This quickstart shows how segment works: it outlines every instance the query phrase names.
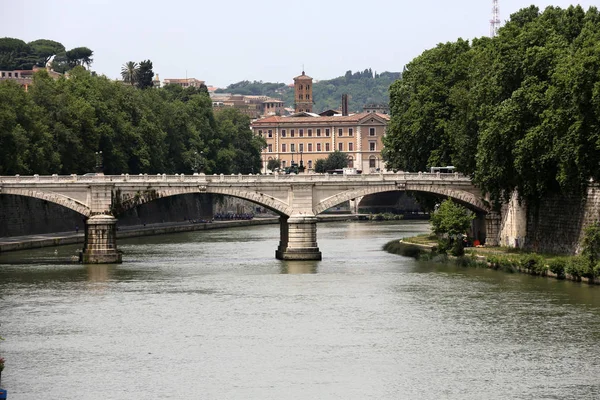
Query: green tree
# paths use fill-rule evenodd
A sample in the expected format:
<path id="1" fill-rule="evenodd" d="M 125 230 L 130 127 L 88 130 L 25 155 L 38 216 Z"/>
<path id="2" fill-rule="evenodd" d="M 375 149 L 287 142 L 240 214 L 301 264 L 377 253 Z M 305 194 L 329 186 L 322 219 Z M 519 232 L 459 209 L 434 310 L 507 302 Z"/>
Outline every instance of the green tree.
<path id="1" fill-rule="evenodd" d="M 35 63 L 35 59 L 32 56 L 30 46 L 22 40 L 14 38 L 3 37 L 5 38 L 0 38 L 0 69 L 4 70 L 27 69 L 31 69 Z"/>
<path id="2" fill-rule="evenodd" d="M 132 61 L 130 61 L 122 66 L 121 71 L 121 75 L 124 82 L 129 83 L 133 86 L 137 83 L 139 74 L 139 67 L 137 63 Z"/>
<path id="3" fill-rule="evenodd" d="M 93 61 L 92 57 L 93 51 L 86 47 L 78 47 L 70 50 L 65 53 L 70 66 L 74 67 L 78 65 L 87 67 L 89 69 Z"/>
<path id="4" fill-rule="evenodd" d="M 430 222 L 432 227 L 433 232 L 439 236 L 447 235 L 451 238 L 455 238 L 460 235 L 464 234 L 471 228 L 471 222 L 475 217 L 475 215 L 464 207 L 455 203 L 450 199 L 448 199 L 443 201 L 437 209 L 431 216 Z"/>
<path id="5" fill-rule="evenodd" d="M 267 169 L 273 171 L 277 170 L 281 168 L 281 160 L 279 159 L 272 159 L 268 161 L 267 165 Z"/>
<path id="6" fill-rule="evenodd" d="M 314 168 L 316 173 L 323 173 L 327 172 L 327 170 L 325 166 L 325 159 L 318 159 L 314 164 Z"/>
<path id="7" fill-rule="evenodd" d="M 137 83 L 137 87 L 141 89 L 152 88 L 153 86 L 153 79 L 154 75 L 152 63 L 150 60 L 145 60 L 140 62 L 138 70 Z"/>
<path id="8" fill-rule="evenodd" d="M 347 168 L 349 161 L 348 154 L 336 150 L 328 155 L 324 162 L 325 171 L 328 171 L 338 169 Z"/>
<path id="9" fill-rule="evenodd" d="M 45 67 L 52 57 L 58 54 L 65 52 L 65 47 L 60 43 L 52 40 L 44 39 L 39 39 L 28 43 L 29 47 L 36 58 L 36 65 L 41 67 Z"/>
<path id="10" fill-rule="evenodd" d="M 588 260 L 591 265 L 596 265 L 600 260 L 600 223 L 597 221 L 585 228 L 583 240 L 582 245 L 582 255 Z"/>
<path id="11" fill-rule="evenodd" d="M 221 159 L 221 163 L 220 168 L 228 173 L 240 173 L 244 174 L 253 173 L 258 173 L 261 168 L 261 160 L 260 155 L 261 151 L 266 145 L 264 138 L 254 135 L 250 127 L 250 118 L 235 108 L 229 108 L 219 112 L 216 116 L 217 130 L 221 139 L 219 158 Z"/>

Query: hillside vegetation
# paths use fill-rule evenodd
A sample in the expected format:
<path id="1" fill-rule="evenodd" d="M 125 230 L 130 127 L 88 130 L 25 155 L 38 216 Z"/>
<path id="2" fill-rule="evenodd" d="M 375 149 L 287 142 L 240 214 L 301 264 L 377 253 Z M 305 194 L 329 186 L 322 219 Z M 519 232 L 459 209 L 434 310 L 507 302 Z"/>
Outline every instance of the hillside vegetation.
<path id="1" fill-rule="evenodd" d="M 370 103 L 382 103 L 387 104 L 389 100 L 389 86 L 402 75 L 397 72 L 391 72 L 373 73 L 371 69 L 367 69 L 362 72 L 347 71 L 345 75 L 329 80 L 319 81 L 313 84 L 314 111 L 319 112 L 329 109 L 337 109 L 341 107 L 341 98 L 343 94 L 349 94 L 349 110 L 355 112 L 362 111 L 363 106 Z M 227 93 L 247 95 L 263 95 L 282 99 L 288 108 L 294 106 L 294 89 L 283 83 L 276 83 L 257 81 L 242 81 L 230 85 L 226 88 L 217 90 L 217 93 Z"/>

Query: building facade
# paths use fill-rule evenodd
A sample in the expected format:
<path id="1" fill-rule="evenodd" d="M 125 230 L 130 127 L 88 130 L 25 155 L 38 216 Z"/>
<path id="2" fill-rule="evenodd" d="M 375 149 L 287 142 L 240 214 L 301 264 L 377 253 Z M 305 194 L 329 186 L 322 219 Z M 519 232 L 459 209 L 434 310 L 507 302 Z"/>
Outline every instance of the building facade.
<path id="1" fill-rule="evenodd" d="M 286 115 L 285 105 L 283 101 L 266 96 L 244 95 L 239 95 L 210 93 L 214 113 L 229 108 L 234 108 L 253 119 L 275 115 Z"/>
<path id="2" fill-rule="evenodd" d="M 170 78 L 172 79 L 164 79 L 164 85 L 173 84 L 181 86 L 185 88 L 189 87 L 193 87 L 198 88 L 203 85 L 204 85 L 205 81 L 199 80 L 194 78 L 174 79 Z"/>
<path id="3" fill-rule="evenodd" d="M 0 71 L 0 81 L 5 80 L 11 80 L 17 83 L 23 87 L 26 92 L 29 87 L 33 82 L 33 75 L 37 72 L 44 69 L 48 72 L 49 76 L 54 79 L 58 79 L 63 75 L 52 70 L 48 68 L 35 67 L 31 70 L 20 70 L 4 71 Z"/>
<path id="4" fill-rule="evenodd" d="M 389 115 L 374 113 L 362 113 L 345 116 L 341 115 L 329 116 L 322 116 L 310 113 L 302 112 L 288 117 L 274 116 L 257 120 L 252 123 L 253 132 L 265 139 L 267 144 L 262 154 L 263 173 L 267 173 L 267 165 L 269 160 L 280 159 L 282 168 L 290 167 L 293 163 L 302 163 L 308 173 L 314 171 L 315 162 L 319 159 L 324 159 L 336 150 L 346 153 L 349 158 L 348 167 L 355 168 L 363 173 L 375 173 L 385 168 L 381 158 L 381 152 L 383 145 L 382 139 L 385 134 Z"/>

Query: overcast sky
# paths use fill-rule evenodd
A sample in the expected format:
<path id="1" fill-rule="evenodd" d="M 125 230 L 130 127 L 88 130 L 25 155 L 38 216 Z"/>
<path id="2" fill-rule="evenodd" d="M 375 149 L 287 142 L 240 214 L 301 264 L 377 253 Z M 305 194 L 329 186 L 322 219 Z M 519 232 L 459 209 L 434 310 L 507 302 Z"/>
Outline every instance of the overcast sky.
<path id="1" fill-rule="evenodd" d="M 372 1 L 340 0 L 307 0 L 291 2 L 268 0 L 121 1 L 109 0 L 33 0 L 27 1 L 3 0 L 0 18 L 0 37 L 16 37 L 27 42 L 42 38 L 62 42 L 67 49 L 84 45 L 94 51 L 92 69 L 111 78 L 118 78 L 124 62 L 150 59 L 161 79 L 191 77 L 203 80 L 209 85 L 222 87 L 243 80 L 256 80 L 291 83 L 293 77 L 301 73 L 303 65 L 307 74 L 316 79 L 330 79 L 344 74 L 348 70 L 401 71 L 404 65 L 423 51 L 441 42 L 453 41 L 460 37 L 467 39 L 488 35 L 492 0 L 378 0 Z M 523 0 L 499 0 L 500 17 L 503 22 L 513 13 L 534 3 Z M 580 4 L 587 10 L 591 5 L 600 5 L 600 0 L 585 0 L 577 2 L 562 0 L 546 1 L 538 0 L 535 4 L 542 9 L 549 5 L 565 8 L 572 4 Z"/>

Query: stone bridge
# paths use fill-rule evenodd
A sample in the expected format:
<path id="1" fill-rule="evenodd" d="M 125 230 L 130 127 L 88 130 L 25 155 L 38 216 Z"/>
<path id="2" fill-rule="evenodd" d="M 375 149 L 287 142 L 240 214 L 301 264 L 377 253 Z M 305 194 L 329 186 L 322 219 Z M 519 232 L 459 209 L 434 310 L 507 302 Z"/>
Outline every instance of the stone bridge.
<path id="1" fill-rule="evenodd" d="M 117 251 L 116 236 L 116 217 L 128 209 L 164 197 L 193 193 L 210 193 L 232 196 L 248 200 L 271 210 L 280 216 L 280 242 L 275 256 L 280 259 L 301 260 L 321 260 L 321 253 L 317 244 L 316 215 L 338 204 L 372 194 L 393 191 L 412 191 L 429 193 L 444 198 L 451 198 L 477 213 L 476 228 L 487 236 L 488 243 L 495 244 L 499 216 L 491 210 L 479 191 L 467 177 L 456 174 L 406 173 L 394 173 L 354 175 L 305 174 L 295 175 L 206 175 L 202 174 L 186 175 L 122 175 L 114 176 L 99 174 L 92 176 L 71 175 L 67 176 L 0 176 L 0 194 L 27 196 L 55 203 L 76 211 L 86 218 L 83 263 L 113 263 L 121 261 L 121 254 Z"/>

